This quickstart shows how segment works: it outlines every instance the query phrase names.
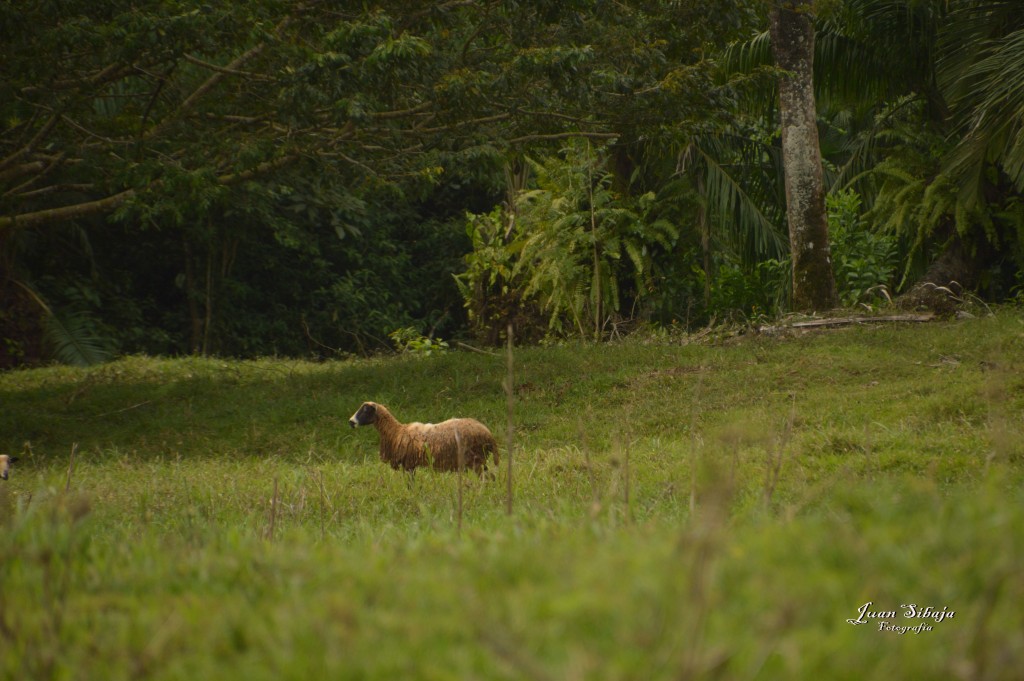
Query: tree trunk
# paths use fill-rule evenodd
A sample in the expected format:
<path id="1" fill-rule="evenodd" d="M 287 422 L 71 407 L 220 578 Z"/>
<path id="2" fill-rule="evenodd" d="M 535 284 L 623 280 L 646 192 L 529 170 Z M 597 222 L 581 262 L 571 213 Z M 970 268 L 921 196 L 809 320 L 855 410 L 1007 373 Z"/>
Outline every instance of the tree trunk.
<path id="1" fill-rule="evenodd" d="M 814 31 L 811 12 L 812 0 L 781 0 L 772 9 L 770 19 L 771 46 L 776 66 L 785 72 L 778 79 L 786 201 L 793 274 L 792 308 L 801 311 L 827 310 L 837 305 L 834 275 L 829 248 L 822 165 L 817 130 L 813 78 Z"/>

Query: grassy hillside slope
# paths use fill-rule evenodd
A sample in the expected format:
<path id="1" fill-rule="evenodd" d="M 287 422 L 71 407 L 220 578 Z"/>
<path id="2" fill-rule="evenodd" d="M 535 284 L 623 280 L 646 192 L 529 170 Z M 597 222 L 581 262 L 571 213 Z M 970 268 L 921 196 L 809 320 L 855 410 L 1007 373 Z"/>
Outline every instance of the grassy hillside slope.
<path id="1" fill-rule="evenodd" d="M 130 358 L 86 371 L 59 367 L 0 374 L 0 452 L 21 456 L 0 495 L 0 679 L 282 679 L 337 678 L 735 679 L 1015 678 L 1024 660 L 1024 580 L 1024 318 L 1008 310 L 992 318 L 911 326 L 884 325 L 698 345 L 664 342 L 520 349 L 515 353 L 514 509 L 505 514 L 506 468 L 493 480 L 463 479 L 461 518 L 458 475 L 420 471 L 413 479 L 380 463 L 373 429 L 349 430 L 346 421 L 364 399 L 383 402 L 404 422 L 471 415 L 491 425 L 507 455 L 504 358 L 468 353 L 331 363 Z M 941 614 L 906 618 L 912 604 Z"/>

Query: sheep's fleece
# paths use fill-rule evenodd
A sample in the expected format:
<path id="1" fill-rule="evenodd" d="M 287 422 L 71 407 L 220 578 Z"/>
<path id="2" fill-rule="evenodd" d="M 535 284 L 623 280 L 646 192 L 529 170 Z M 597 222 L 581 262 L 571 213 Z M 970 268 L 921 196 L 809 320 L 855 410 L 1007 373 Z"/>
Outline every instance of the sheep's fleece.
<path id="1" fill-rule="evenodd" d="M 414 422 L 406 424 L 400 423 L 384 405 L 366 401 L 349 420 L 350 427 L 374 424 L 380 436 L 380 459 L 395 468 L 411 471 L 420 466 L 428 466 L 436 470 L 458 470 L 458 449 L 456 438 L 457 432 L 462 443 L 465 467 L 471 468 L 479 474 L 486 470 L 488 456 L 493 453 L 495 466 L 499 461 L 497 443 L 488 428 L 477 420 L 469 418 L 455 418 L 436 424 Z"/>
<path id="2" fill-rule="evenodd" d="M 9 475 L 10 465 L 18 460 L 17 457 L 13 457 L 5 454 L 0 456 L 0 479 L 7 480 Z"/>

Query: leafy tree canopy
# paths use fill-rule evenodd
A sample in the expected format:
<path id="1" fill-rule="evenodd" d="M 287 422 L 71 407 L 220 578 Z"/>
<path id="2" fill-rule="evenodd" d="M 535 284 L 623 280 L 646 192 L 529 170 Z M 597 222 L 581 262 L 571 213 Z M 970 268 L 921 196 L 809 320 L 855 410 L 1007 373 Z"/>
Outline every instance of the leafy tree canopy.
<path id="1" fill-rule="evenodd" d="M 324 324 L 338 328 L 328 345 L 356 348 L 400 325 L 442 315 L 446 304 L 411 301 L 408 290 L 435 289 L 409 280 L 408 271 L 436 272 L 457 246 L 449 236 L 452 216 L 489 209 L 500 199 L 505 159 L 537 145 L 561 144 L 576 136 L 615 144 L 621 159 L 642 157 L 646 151 L 714 126 L 735 98 L 730 86 L 715 79 L 713 52 L 755 19 L 760 2 L 673 0 L 536 2 L 449 0 L 423 2 L 145 1 L 0 2 L 0 251 L 5 267 L 0 294 L 23 320 L 31 305 L 53 317 L 52 303 L 72 303 L 76 325 L 50 323 L 45 328 L 96 335 L 81 307 L 102 314 L 107 329 L 134 328 L 123 346 L 175 351 L 211 349 L 211 335 L 237 339 L 230 352 L 293 351 L 295 341 L 251 344 L 251 338 L 287 334 L 325 342 Z M 425 264 L 422 249 L 429 243 L 444 244 L 445 256 Z M 338 247 L 337 238 L 375 240 L 371 248 Z M 366 299 L 366 289 L 384 283 L 393 287 L 381 294 L 386 303 Z M 65 333 L 53 344 L 69 348 L 86 347 Z M 295 310 L 304 305 L 321 320 L 320 328 Z M 410 225 L 433 225 L 434 239 Z M 67 268 L 69 248 L 83 265 Z M 291 273 L 292 287 L 272 272 Z"/>
<path id="2" fill-rule="evenodd" d="M 228 196 L 231 189 L 302 159 L 344 173 L 351 188 L 400 179 L 434 181 L 455 153 L 486 153 L 513 145 L 578 135 L 639 140 L 666 133 L 677 135 L 714 117 L 728 91 L 714 86 L 704 52 L 750 18 L 752 9 L 729 2 L 646 2 L 379 2 L 356 5 L 343 2 L 177 2 L 62 2 L 4 3 L 0 12 L 2 39 L 0 167 L 3 195 L 0 231 L 117 210 L 119 216 L 179 222 Z"/>

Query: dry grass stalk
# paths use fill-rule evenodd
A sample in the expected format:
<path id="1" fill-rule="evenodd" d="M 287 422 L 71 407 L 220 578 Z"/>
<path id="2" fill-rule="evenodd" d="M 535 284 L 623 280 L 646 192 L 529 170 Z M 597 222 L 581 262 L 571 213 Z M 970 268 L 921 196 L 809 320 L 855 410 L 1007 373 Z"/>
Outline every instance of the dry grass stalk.
<path id="1" fill-rule="evenodd" d="M 269 523 L 267 535 L 267 539 L 273 543 L 275 530 L 276 514 L 278 503 L 278 479 L 276 476 L 274 479 L 273 493 L 271 501 Z"/>
<path id="2" fill-rule="evenodd" d="M 463 517 L 463 483 L 465 463 L 465 452 L 464 447 L 460 433 L 456 429 L 455 436 L 457 450 L 458 470 L 457 481 L 457 528 L 459 536 L 461 536 L 462 523 Z"/>
<path id="3" fill-rule="evenodd" d="M 70 455 L 66 479 L 65 493 L 69 492 L 71 483 L 74 465 L 75 455 L 78 447 L 78 443 L 73 443 Z"/>
<path id="4" fill-rule="evenodd" d="M 632 521 L 632 516 L 630 504 L 630 443 L 628 437 L 623 452 L 623 466 L 624 488 L 624 496 L 623 500 L 625 508 L 627 522 Z"/>
<path id="5" fill-rule="evenodd" d="M 514 429 L 514 385 L 513 356 L 513 327 L 510 321 L 507 327 L 507 372 L 505 384 L 507 403 L 507 428 L 506 443 L 508 461 L 507 476 L 507 501 L 506 508 L 507 514 L 511 515 L 513 503 L 513 488 L 512 465 L 514 442 L 513 443 Z"/>
<path id="6" fill-rule="evenodd" d="M 696 408 L 691 414 L 691 453 L 690 457 L 691 463 L 691 481 L 689 501 L 689 510 L 691 515 L 695 512 L 696 506 L 696 492 L 698 469 L 698 459 L 697 454 L 701 449 L 698 433 L 698 422 L 699 414 Z M 693 405 L 700 405 L 701 401 L 704 376 L 703 372 L 698 373 L 694 394 Z"/>
<path id="7" fill-rule="evenodd" d="M 320 497 L 320 519 L 321 541 L 324 541 L 325 537 L 325 497 L 326 497 L 323 479 L 323 472 L 322 469 L 317 471 L 318 473 L 318 481 Z"/>
<path id="8" fill-rule="evenodd" d="M 781 470 L 785 460 L 788 449 L 788 445 L 793 433 L 796 417 L 795 394 L 792 398 L 790 414 L 781 438 L 768 452 L 768 464 L 764 492 L 764 502 L 766 506 L 770 505 L 775 490 L 781 476 Z"/>

